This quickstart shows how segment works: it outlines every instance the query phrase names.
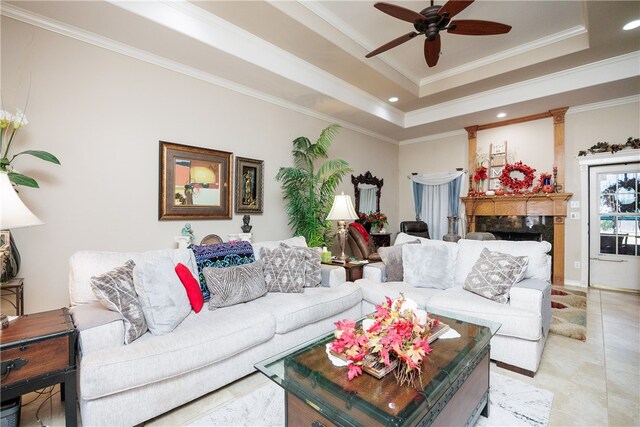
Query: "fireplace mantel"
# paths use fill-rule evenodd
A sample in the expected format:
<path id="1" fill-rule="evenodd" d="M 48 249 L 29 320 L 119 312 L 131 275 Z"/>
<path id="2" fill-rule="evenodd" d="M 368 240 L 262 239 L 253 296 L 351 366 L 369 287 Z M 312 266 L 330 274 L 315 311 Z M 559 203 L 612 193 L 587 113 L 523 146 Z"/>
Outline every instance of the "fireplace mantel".
<path id="1" fill-rule="evenodd" d="M 552 283 L 562 285 L 564 281 L 564 248 L 565 232 L 564 228 L 567 209 L 566 204 L 573 194 L 569 193 L 559 193 L 539 194 L 466 197 L 460 198 L 464 204 L 470 233 L 475 230 L 477 216 L 554 216 L 553 267 Z"/>

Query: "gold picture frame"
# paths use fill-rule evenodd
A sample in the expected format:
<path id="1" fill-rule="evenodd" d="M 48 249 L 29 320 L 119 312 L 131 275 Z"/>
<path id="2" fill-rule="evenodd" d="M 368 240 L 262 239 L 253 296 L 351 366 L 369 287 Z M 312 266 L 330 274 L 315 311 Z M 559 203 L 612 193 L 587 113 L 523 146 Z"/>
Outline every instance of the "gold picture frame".
<path id="1" fill-rule="evenodd" d="M 241 157 L 236 157 L 235 162 L 235 213 L 263 213 L 264 171 L 264 161 L 260 160 Z"/>
<path id="2" fill-rule="evenodd" d="M 161 141 L 160 143 L 159 220 L 210 219 L 231 219 L 231 183 L 232 153 L 228 152 Z"/>

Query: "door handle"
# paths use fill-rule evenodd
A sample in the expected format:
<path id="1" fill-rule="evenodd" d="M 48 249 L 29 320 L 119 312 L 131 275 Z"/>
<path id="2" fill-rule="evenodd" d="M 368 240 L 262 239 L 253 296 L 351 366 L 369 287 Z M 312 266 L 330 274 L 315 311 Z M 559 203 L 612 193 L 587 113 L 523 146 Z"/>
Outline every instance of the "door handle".
<path id="1" fill-rule="evenodd" d="M 607 262 L 612 262 L 619 263 L 626 262 L 626 260 L 620 259 L 610 259 L 594 257 L 595 258 L 590 258 L 590 260 L 595 260 Z"/>

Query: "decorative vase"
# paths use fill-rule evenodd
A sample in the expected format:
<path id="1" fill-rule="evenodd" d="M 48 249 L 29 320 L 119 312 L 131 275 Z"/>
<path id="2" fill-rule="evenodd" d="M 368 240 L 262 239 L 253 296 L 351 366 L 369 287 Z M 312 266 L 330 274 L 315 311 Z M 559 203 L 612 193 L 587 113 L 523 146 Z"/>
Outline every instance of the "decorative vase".
<path id="1" fill-rule="evenodd" d="M 547 177 L 543 179 L 543 186 L 550 185 L 551 185 L 551 178 L 549 177 Z"/>
<path id="2" fill-rule="evenodd" d="M 458 217 L 456 214 L 452 216 L 448 216 L 448 233 L 442 237 L 444 241 L 452 242 L 456 242 L 461 239 L 461 236 L 456 234 Z"/>

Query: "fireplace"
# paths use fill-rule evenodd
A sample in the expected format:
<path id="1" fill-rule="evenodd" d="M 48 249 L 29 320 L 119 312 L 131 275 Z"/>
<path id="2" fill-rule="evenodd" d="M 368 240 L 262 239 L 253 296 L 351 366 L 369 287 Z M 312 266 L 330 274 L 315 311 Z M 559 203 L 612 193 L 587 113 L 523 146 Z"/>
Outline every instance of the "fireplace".
<path id="1" fill-rule="evenodd" d="M 465 208 L 469 231 L 484 231 L 493 233 L 498 239 L 507 240 L 527 240 L 548 241 L 552 246 L 552 283 L 557 284 L 564 284 L 564 222 L 566 215 L 566 202 L 571 197 L 571 193 L 552 193 L 544 194 L 462 197 Z"/>

